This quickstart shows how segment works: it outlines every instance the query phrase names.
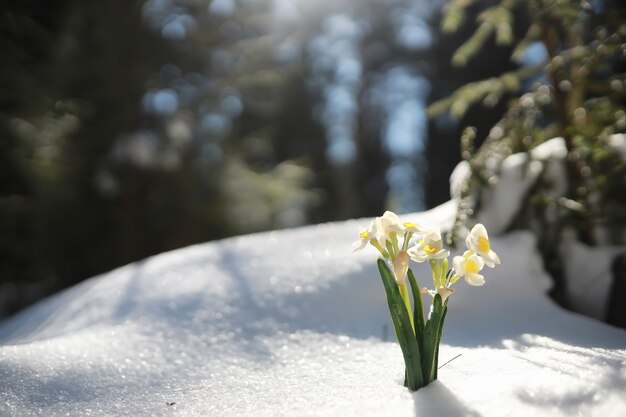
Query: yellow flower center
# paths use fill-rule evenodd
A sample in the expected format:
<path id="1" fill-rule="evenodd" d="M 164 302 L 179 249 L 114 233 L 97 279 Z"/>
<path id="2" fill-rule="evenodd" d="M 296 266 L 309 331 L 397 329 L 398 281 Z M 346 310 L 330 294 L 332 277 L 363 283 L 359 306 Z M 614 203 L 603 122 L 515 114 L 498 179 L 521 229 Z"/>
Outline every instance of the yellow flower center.
<path id="1" fill-rule="evenodd" d="M 403 223 L 406 228 L 412 228 L 416 226 L 416 224 L 411 222 L 406 222 L 404 223 Z"/>
<path id="2" fill-rule="evenodd" d="M 367 230 L 364 231 L 359 234 L 359 237 L 362 239 L 367 239 L 369 236 L 369 234 Z"/>
<path id="3" fill-rule="evenodd" d="M 482 236 L 478 238 L 478 251 L 481 253 L 488 253 L 490 250 L 490 244 L 488 239 Z"/>
<path id="4" fill-rule="evenodd" d="M 420 240 L 419 243 L 419 244 L 423 245 L 423 250 L 430 255 L 433 255 L 437 253 L 440 249 L 440 248 L 426 244 L 424 240 Z"/>
<path id="5" fill-rule="evenodd" d="M 426 245 L 424 246 L 424 251 L 426 251 L 429 255 L 433 255 L 437 253 L 440 250 L 438 249 L 440 248 L 428 245 Z"/>
<path id="6" fill-rule="evenodd" d="M 476 262 L 470 259 L 469 259 L 465 261 L 465 272 L 469 274 L 474 274 L 478 272 L 479 270 L 479 268 Z"/>

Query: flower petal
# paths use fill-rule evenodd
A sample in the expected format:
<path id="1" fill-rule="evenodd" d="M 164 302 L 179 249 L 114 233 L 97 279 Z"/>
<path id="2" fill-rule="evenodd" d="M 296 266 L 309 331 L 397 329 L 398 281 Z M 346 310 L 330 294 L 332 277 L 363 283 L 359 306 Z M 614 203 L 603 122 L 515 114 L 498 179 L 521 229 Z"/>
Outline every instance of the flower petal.
<path id="1" fill-rule="evenodd" d="M 464 278 L 466 282 L 470 285 L 475 286 L 483 286 L 485 282 L 484 278 L 482 275 L 475 273 L 477 274 L 470 274 L 464 275 Z"/>
<path id="2" fill-rule="evenodd" d="M 357 241 L 356 241 L 352 244 L 353 252 L 356 252 L 362 250 L 369 242 L 369 241 L 365 239 L 361 239 Z"/>

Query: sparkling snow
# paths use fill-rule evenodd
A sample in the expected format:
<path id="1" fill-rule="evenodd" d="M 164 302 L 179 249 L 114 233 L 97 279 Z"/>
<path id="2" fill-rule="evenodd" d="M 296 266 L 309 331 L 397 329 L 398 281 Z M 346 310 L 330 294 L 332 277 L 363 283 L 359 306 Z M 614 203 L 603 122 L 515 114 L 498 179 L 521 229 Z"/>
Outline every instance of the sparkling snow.
<path id="1" fill-rule="evenodd" d="M 479 289 L 460 282 L 451 299 L 440 352 L 440 365 L 461 354 L 439 371 L 439 380 L 414 394 L 402 387 L 403 365 L 399 346 L 395 344 L 373 249 L 351 254 L 351 245 L 364 221 L 351 221 L 240 237 L 191 247 L 156 256 L 84 282 L 33 307 L 0 326 L 0 416 L 427 416 L 625 416 L 626 408 L 626 332 L 560 309 L 544 295 L 550 283 L 534 250 L 533 237 L 525 232 L 494 239 L 492 243 L 504 265 L 485 272 L 487 284 Z M 449 203 L 429 212 L 406 217 L 426 224 L 450 224 L 455 204 Z M 430 283 L 427 268 L 414 268 L 422 286 Z"/>

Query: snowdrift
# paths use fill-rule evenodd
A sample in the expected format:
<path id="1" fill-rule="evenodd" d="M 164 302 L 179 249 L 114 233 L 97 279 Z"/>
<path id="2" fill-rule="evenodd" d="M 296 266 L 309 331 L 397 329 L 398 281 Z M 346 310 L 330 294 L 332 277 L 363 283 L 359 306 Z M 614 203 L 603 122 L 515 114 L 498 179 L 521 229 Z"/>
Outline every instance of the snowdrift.
<path id="1" fill-rule="evenodd" d="M 350 246 L 364 221 L 351 221 L 240 237 L 181 249 L 135 263 L 87 281 L 38 304 L 0 326 L 0 416 L 384 416 L 622 416 L 626 415 L 626 332 L 560 309 L 545 294 L 550 285 L 530 234 L 518 233 L 494 239 L 492 244 L 502 259 L 502 267 L 485 271 L 486 285 L 479 289 L 461 283 L 451 298 L 440 353 L 440 364 L 461 355 L 440 369 L 438 381 L 413 394 L 402 386 L 403 361 L 389 321 L 385 295 L 376 269 L 374 249 L 352 254 Z M 449 203 L 434 210 L 403 218 L 444 227 L 452 221 L 455 204 Z M 430 285 L 428 268 L 413 268 L 422 286 Z"/>

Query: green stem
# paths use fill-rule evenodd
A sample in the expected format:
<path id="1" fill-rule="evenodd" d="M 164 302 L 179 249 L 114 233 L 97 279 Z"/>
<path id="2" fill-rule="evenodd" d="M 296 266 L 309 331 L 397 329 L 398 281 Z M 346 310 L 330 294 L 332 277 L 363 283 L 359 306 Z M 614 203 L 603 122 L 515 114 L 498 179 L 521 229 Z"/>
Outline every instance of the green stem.
<path id="1" fill-rule="evenodd" d="M 395 256 L 397 256 L 398 252 L 398 240 L 397 235 L 395 232 L 391 232 L 390 235 L 394 251 Z"/>
<path id="2" fill-rule="evenodd" d="M 370 239 L 370 244 L 376 248 L 382 254 L 384 258 L 390 258 L 390 256 L 387 251 L 383 248 L 382 247 L 379 242 L 374 239 L 372 239 L 371 241 Z"/>
<path id="3" fill-rule="evenodd" d="M 394 247 L 391 241 L 390 240 L 386 240 L 386 245 L 387 251 L 390 257 L 390 259 L 394 259 L 397 255 L 397 253 L 395 253 Z"/>
<path id="4" fill-rule="evenodd" d="M 409 243 L 413 233 L 407 231 L 406 233 L 405 231 L 403 242 L 402 251 L 406 251 L 408 248 Z"/>
<path id="5" fill-rule="evenodd" d="M 429 260 L 429 263 L 431 267 L 432 273 L 432 277 L 434 285 L 436 289 L 441 287 L 442 286 L 440 282 L 440 271 L 441 267 L 440 262 L 439 260 Z"/>
<path id="6" fill-rule="evenodd" d="M 406 284 L 400 284 L 399 286 L 398 284 L 399 292 L 407 310 L 411 326 L 411 328 L 415 334 L 415 329 L 414 320 L 413 316 L 411 303 L 410 301 L 408 288 Z"/>

